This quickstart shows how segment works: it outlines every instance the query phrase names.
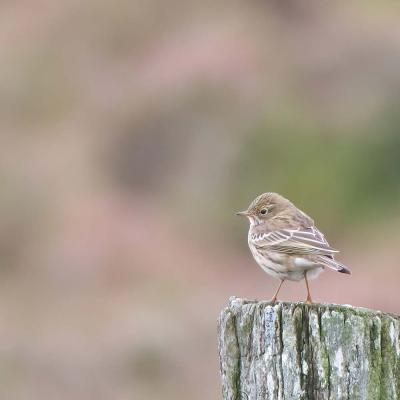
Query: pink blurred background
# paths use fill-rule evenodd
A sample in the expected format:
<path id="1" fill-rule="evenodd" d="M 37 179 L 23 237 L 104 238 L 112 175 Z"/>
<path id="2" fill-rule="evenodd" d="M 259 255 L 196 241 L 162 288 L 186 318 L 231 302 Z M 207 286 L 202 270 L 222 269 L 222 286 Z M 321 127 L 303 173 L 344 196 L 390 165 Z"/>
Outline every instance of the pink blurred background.
<path id="1" fill-rule="evenodd" d="M 44 1 L 2 2 L 0 17 L 1 44 L 0 101 L 1 125 L 0 252 L 0 398 L 77 400 L 220 399 L 216 333 L 217 316 L 232 295 L 260 299 L 270 298 L 277 283 L 258 269 L 247 248 L 247 224 L 233 215 L 263 191 L 279 191 L 312 216 L 354 274 L 350 277 L 328 271 L 310 285 L 315 301 L 351 304 L 399 314 L 400 133 L 398 109 L 400 102 L 400 6 L 395 2 L 262 0 L 205 2 L 115 1 Z M 280 293 L 284 300 L 304 300 L 306 293 L 303 283 L 288 283 Z"/>

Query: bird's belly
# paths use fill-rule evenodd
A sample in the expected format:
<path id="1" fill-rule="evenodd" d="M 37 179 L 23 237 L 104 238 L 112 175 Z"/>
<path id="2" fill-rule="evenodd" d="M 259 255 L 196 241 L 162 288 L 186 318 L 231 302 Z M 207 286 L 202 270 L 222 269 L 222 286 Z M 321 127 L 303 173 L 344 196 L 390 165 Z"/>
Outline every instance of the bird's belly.
<path id="1" fill-rule="evenodd" d="M 254 247 L 250 245 L 250 249 L 255 260 L 260 267 L 268 274 L 275 278 L 280 279 L 287 279 L 288 270 L 287 263 L 285 260 L 286 256 L 278 253 L 266 252 L 268 253 L 260 252 Z"/>
<path id="2" fill-rule="evenodd" d="M 312 261 L 305 258 L 297 257 L 292 257 L 292 261 L 294 265 L 294 267 L 304 270 L 312 269 L 316 267 L 317 265 L 316 263 Z"/>
<path id="3" fill-rule="evenodd" d="M 253 246 L 249 246 L 255 260 L 258 264 L 266 273 L 275 278 L 283 280 L 287 280 L 298 281 L 304 278 L 304 274 L 307 273 L 307 278 L 312 279 L 316 277 L 319 273 L 323 271 L 323 267 L 307 259 L 299 257 L 296 257 L 276 252 L 266 251 L 261 252 Z"/>
<path id="4" fill-rule="evenodd" d="M 296 270 L 301 273 L 299 278 L 297 279 L 292 279 L 294 280 L 298 280 L 303 279 L 305 271 L 307 274 L 307 278 L 309 279 L 313 279 L 317 277 L 324 269 L 325 268 L 321 265 L 316 263 L 308 259 L 299 257 L 293 257 L 292 261 L 294 265 Z"/>

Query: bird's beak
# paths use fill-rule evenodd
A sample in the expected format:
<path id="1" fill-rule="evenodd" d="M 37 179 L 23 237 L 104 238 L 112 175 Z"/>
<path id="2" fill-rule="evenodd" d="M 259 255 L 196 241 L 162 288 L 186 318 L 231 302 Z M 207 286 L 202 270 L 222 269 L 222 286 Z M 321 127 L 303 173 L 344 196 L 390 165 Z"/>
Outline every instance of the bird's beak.
<path id="1" fill-rule="evenodd" d="M 247 211 L 239 211 L 241 212 L 237 212 L 236 215 L 241 216 L 245 216 L 245 217 L 249 216 L 249 212 Z"/>

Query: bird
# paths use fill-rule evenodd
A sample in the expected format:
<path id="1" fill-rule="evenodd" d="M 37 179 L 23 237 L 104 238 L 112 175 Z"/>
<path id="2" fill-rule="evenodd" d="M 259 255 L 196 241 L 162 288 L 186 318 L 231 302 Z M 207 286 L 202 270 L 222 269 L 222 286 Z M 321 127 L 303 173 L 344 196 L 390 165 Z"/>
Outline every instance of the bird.
<path id="1" fill-rule="evenodd" d="M 305 280 L 307 294 L 306 303 L 311 304 L 312 300 L 308 280 L 315 278 L 326 268 L 345 274 L 352 274 L 346 266 L 335 260 L 335 256 L 339 251 L 331 247 L 325 237 L 316 227 L 312 218 L 298 208 L 289 200 L 277 193 L 269 192 L 258 195 L 245 211 L 237 212 L 237 215 L 247 217 L 250 223 L 248 235 L 248 245 L 255 260 L 264 271 L 271 276 L 280 280 L 278 287 L 270 302 L 275 305 L 281 287 L 286 280 L 295 281 Z"/>

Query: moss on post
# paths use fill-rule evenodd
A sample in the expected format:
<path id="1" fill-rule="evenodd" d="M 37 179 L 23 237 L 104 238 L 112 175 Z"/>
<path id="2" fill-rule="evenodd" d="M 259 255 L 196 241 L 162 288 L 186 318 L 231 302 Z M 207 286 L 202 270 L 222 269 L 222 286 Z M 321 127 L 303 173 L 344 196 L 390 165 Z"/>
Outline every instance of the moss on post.
<path id="1" fill-rule="evenodd" d="M 295 303 L 279 303 L 272 306 L 267 302 L 255 302 L 231 297 L 229 306 L 222 311 L 219 321 L 219 347 L 222 383 L 224 400 L 300 400 L 379 400 L 400 400 L 400 318 L 380 312 L 348 306 Z"/>

